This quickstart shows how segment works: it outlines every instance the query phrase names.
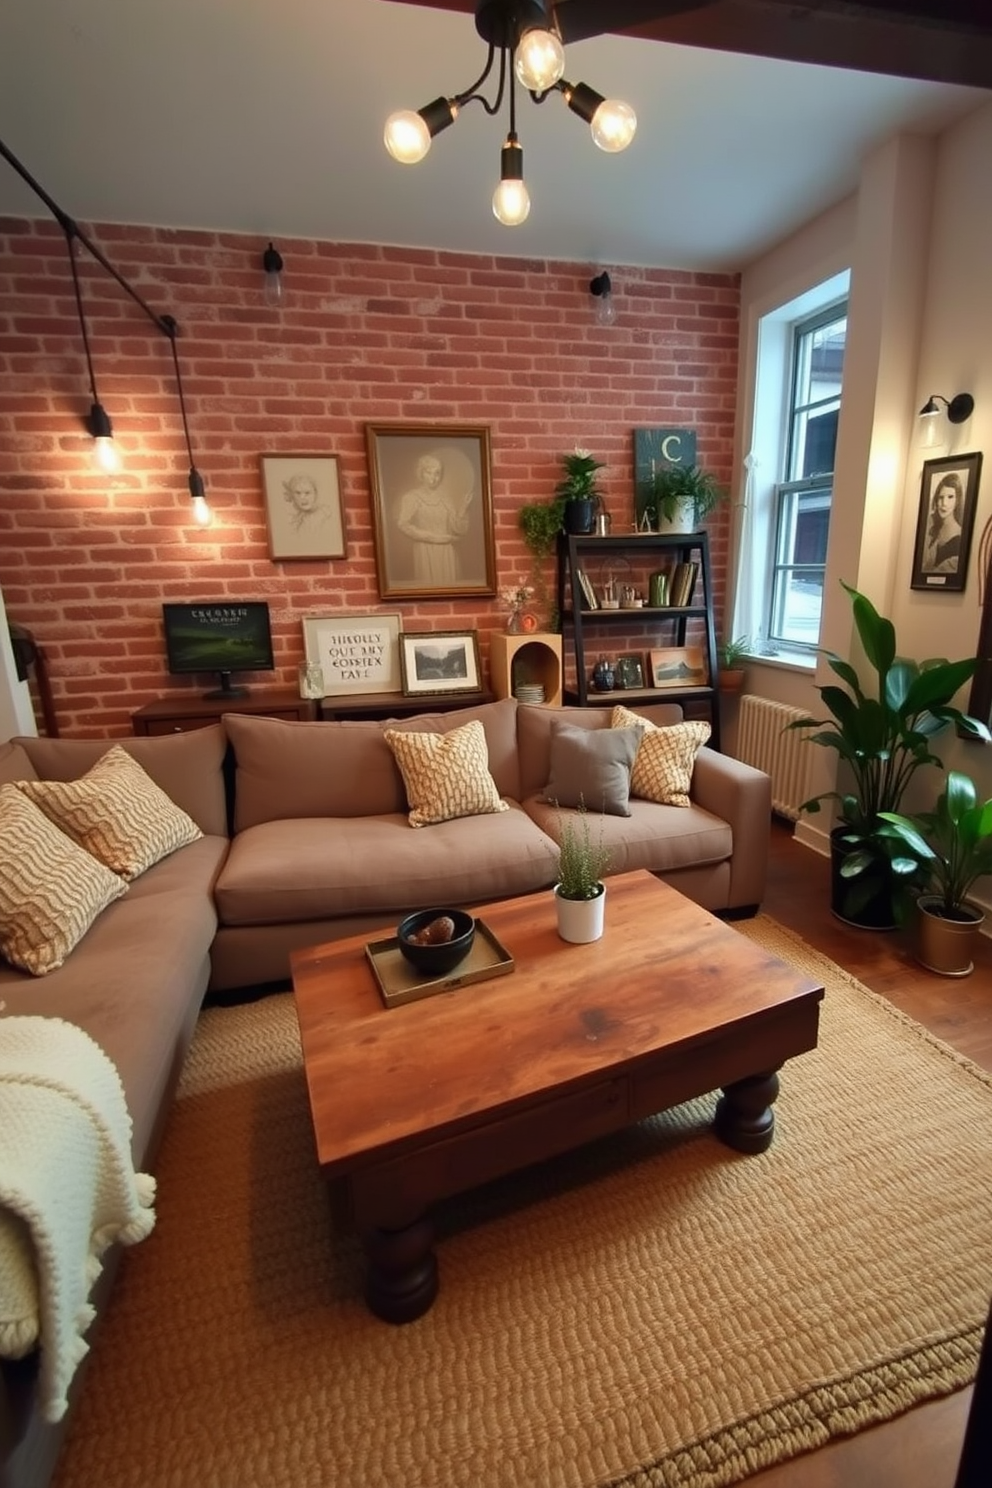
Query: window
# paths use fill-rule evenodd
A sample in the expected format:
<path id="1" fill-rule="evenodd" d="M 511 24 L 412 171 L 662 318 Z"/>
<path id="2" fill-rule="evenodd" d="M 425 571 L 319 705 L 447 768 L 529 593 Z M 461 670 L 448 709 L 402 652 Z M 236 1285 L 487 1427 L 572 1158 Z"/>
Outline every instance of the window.
<path id="1" fill-rule="evenodd" d="M 783 479 L 774 490 L 774 537 L 767 635 L 775 647 L 815 649 L 819 636 L 847 321 L 846 301 L 795 324 L 792 342 L 792 370 Z"/>

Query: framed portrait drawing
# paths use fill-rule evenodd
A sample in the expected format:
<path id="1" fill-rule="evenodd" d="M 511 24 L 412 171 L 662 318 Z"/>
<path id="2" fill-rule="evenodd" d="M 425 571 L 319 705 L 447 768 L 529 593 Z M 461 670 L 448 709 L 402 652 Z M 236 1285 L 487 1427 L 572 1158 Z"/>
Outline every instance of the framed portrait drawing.
<path id="1" fill-rule="evenodd" d="M 911 589 L 960 592 L 965 589 L 971 541 L 975 518 L 982 455 L 978 452 L 924 461 L 911 581 Z"/>
<path id="2" fill-rule="evenodd" d="M 655 689 L 674 688 L 688 688 L 707 685 L 707 669 L 702 647 L 691 647 L 653 648 L 649 653 L 651 684 Z"/>
<path id="3" fill-rule="evenodd" d="M 260 460 L 270 557 L 274 560 L 344 558 L 346 550 L 341 501 L 338 458 L 333 455 L 285 454 L 262 454 Z"/>
<path id="4" fill-rule="evenodd" d="M 490 430 L 485 427 L 402 425 L 366 425 L 366 438 L 379 594 L 384 598 L 441 598 L 494 595 L 496 591 L 492 503 Z"/>
<path id="5" fill-rule="evenodd" d="M 324 696 L 346 694 L 399 693 L 402 687 L 398 645 L 400 632 L 400 614 L 363 613 L 308 617 L 303 620 L 304 644 L 307 663 L 322 668 Z"/>
<path id="6" fill-rule="evenodd" d="M 403 633 L 400 638 L 400 658 L 403 693 L 409 696 L 424 694 L 440 694 L 478 691 L 481 686 L 481 671 L 477 632 L 472 630 L 413 633 Z"/>

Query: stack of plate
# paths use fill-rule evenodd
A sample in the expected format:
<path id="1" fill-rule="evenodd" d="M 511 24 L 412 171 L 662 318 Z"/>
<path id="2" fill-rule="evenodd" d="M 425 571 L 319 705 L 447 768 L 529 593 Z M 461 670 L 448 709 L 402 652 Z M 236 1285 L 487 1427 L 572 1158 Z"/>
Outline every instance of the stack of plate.
<path id="1" fill-rule="evenodd" d="M 545 688 L 543 684 L 520 683 L 514 687 L 514 696 L 519 702 L 531 704 L 543 704 L 545 700 Z"/>

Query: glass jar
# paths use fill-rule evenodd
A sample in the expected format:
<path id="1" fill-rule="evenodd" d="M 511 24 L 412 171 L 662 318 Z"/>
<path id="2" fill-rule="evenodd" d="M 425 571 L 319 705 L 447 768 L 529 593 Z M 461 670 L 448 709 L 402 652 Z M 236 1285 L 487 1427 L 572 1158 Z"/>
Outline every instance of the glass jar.
<path id="1" fill-rule="evenodd" d="M 323 698 L 324 694 L 324 685 L 322 669 L 319 663 L 300 662 L 298 669 L 299 694 L 301 698 L 310 700 Z"/>

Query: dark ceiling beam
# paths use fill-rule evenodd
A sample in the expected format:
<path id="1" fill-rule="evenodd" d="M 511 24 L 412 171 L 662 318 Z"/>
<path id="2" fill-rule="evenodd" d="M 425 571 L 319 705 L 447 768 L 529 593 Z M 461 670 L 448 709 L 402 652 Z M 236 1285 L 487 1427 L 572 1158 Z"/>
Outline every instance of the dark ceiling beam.
<path id="1" fill-rule="evenodd" d="M 672 43 L 875 73 L 992 88 L 992 5 L 986 0 L 558 0 L 557 15 L 565 43 L 609 32 Z M 416 4 L 474 14 L 476 0 L 410 0 Z"/>

